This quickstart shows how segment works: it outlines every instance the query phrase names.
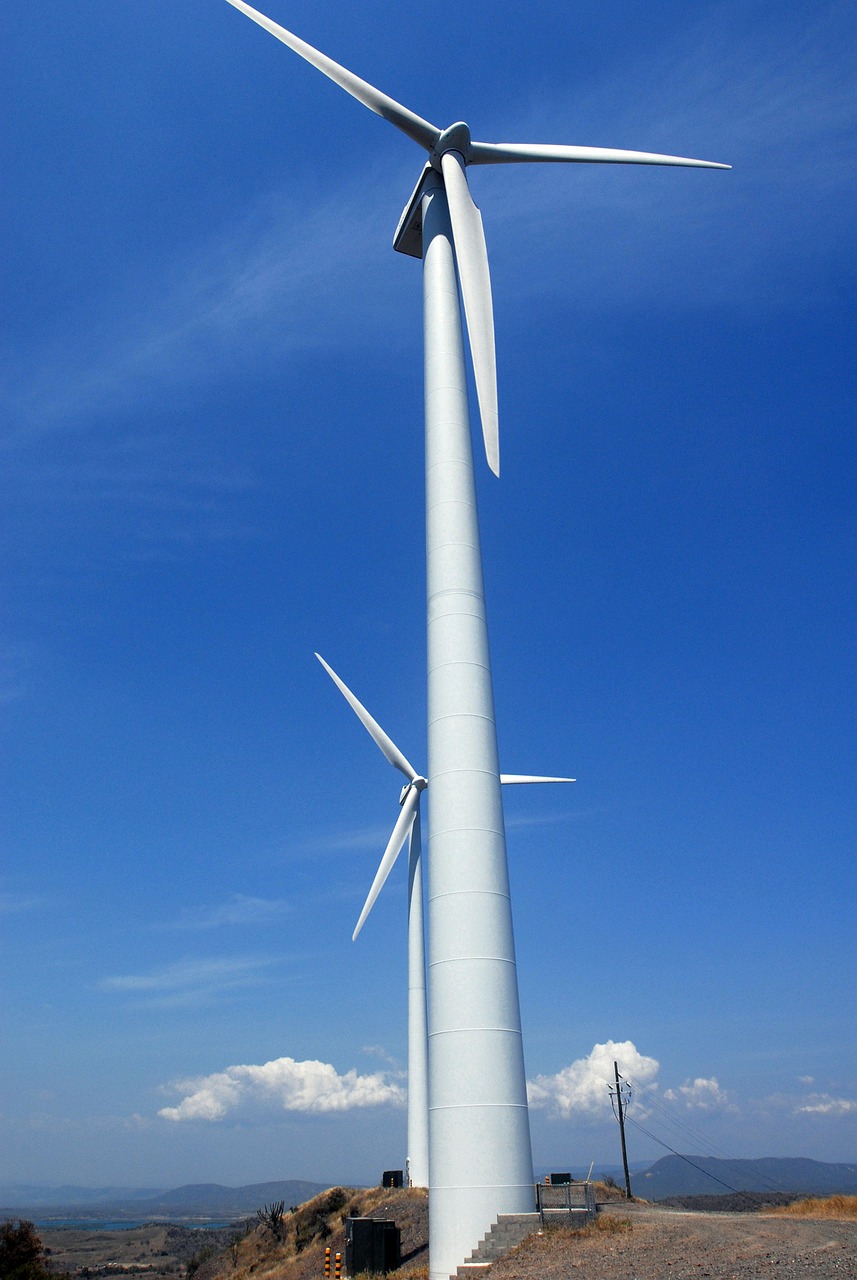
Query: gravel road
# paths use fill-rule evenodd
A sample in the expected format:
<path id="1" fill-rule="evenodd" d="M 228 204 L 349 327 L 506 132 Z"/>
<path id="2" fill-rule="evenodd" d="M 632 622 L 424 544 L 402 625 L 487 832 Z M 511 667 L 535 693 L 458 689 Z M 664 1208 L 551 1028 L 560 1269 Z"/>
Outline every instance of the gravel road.
<path id="1" fill-rule="evenodd" d="M 635 1206 L 610 1206 L 609 1215 L 631 1219 L 630 1231 L 601 1232 L 585 1237 L 566 1231 L 551 1231 L 528 1240 L 518 1251 L 492 1266 L 489 1280 L 700 1280 L 745 1280 L 762 1276 L 777 1280 L 857 1280 L 857 1223 L 848 1220 L 802 1219 L 760 1214 L 703 1214 Z"/>

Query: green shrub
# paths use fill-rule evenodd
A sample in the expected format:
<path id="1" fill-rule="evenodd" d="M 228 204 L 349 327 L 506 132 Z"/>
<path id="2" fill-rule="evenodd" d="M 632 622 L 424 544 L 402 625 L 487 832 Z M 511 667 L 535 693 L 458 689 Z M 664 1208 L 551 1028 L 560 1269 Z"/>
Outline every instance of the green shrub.
<path id="1" fill-rule="evenodd" d="M 300 1208 L 294 1216 L 295 1232 L 295 1249 L 299 1253 L 316 1239 L 322 1240 L 333 1234 L 327 1221 L 328 1217 L 342 1209 L 349 1197 L 344 1188 L 336 1187 L 324 1193 Z"/>
<path id="2" fill-rule="evenodd" d="M 0 1225 L 0 1280 L 45 1280 L 49 1275 L 45 1260 L 44 1248 L 32 1222 L 21 1219 L 8 1219 Z"/>

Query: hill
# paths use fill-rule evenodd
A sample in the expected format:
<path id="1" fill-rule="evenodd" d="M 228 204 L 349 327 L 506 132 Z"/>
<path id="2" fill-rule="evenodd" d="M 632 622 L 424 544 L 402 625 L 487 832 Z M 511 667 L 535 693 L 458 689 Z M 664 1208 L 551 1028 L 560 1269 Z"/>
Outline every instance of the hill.
<path id="1" fill-rule="evenodd" d="M 673 1155 L 660 1159 L 648 1169 L 632 1177 L 632 1189 L 635 1195 L 648 1200 L 662 1200 L 673 1197 L 720 1194 L 727 1190 L 759 1192 L 779 1192 L 815 1195 L 857 1194 L 857 1164 L 832 1164 L 801 1158 L 767 1158 L 751 1160 L 730 1160 L 693 1156 L 691 1164 L 681 1157 Z"/>
<path id="2" fill-rule="evenodd" d="M 253 1280 L 317 1280 L 323 1273 L 325 1248 L 329 1247 L 333 1259 L 338 1251 L 345 1261 L 345 1221 L 350 1216 L 393 1219 L 401 1232 L 401 1268 L 395 1273 L 403 1277 L 415 1271 L 422 1276 L 426 1275 L 428 1239 L 428 1193 L 422 1189 L 356 1188 L 334 1187 L 315 1197 L 284 1218 L 281 1238 L 277 1239 L 268 1227 L 257 1225 L 225 1252 L 204 1260 L 194 1271 L 193 1280 L 249 1280 L 252 1273 Z"/>

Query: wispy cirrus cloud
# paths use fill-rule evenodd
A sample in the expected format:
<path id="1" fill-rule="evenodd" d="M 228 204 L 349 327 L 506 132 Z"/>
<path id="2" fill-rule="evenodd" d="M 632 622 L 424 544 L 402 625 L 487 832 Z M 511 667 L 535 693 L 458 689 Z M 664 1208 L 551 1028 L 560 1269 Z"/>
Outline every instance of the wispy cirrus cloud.
<path id="1" fill-rule="evenodd" d="M 99 983 L 100 989 L 140 1001 L 148 1006 L 161 1008 L 208 1003 L 231 991 L 267 985 L 273 980 L 272 972 L 278 963 L 275 958 L 258 956 L 188 959 L 143 973 L 108 976 Z"/>
<path id="2" fill-rule="evenodd" d="M 164 927 L 177 930 L 202 931 L 233 926 L 254 925 L 258 926 L 280 919 L 292 910 L 291 904 L 285 899 L 266 899 L 240 894 L 232 894 L 223 903 L 184 908 L 176 920 Z"/>
<path id="3" fill-rule="evenodd" d="M 11 916 L 27 914 L 42 909 L 48 905 L 47 899 L 38 895 L 30 894 L 22 894 L 0 891 L 0 916 Z"/>
<path id="4" fill-rule="evenodd" d="M 615 66 L 572 96 L 543 98 L 534 105 L 528 133 L 542 135 L 555 119 L 573 121 L 577 142 L 698 155 L 733 164 L 732 173 L 650 170 L 628 174 L 612 166 L 572 166 L 559 178 L 549 166 L 535 166 L 516 184 L 478 175 L 490 192 L 491 245 L 514 235 L 517 249 L 515 292 L 556 294 L 563 290 L 588 309 L 625 304 L 662 308 L 719 304 L 794 305 L 795 298 L 830 284 L 830 272 L 818 273 L 818 264 L 832 255 L 841 263 L 843 238 L 851 239 L 849 212 L 853 205 L 853 165 L 842 162 L 857 119 L 852 70 L 843 52 L 853 44 L 853 9 L 844 3 L 824 4 L 808 15 L 780 16 L 780 28 L 773 39 L 769 25 L 728 0 L 688 21 L 656 50 L 647 49 L 638 62 Z M 573 227 L 576 241 L 587 245 L 587 253 L 557 253 L 550 226 Z M 497 275 L 510 269 L 501 259 Z"/>
<path id="5" fill-rule="evenodd" d="M 238 223 L 210 234 L 182 258 L 161 264 L 154 290 L 150 278 L 127 283 L 123 297 L 104 296 L 97 319 L 88 314 L 79 324 L 67 315 L 65 331 L 14 357 L 15 381 L 9 375 L 0 389 L 6 408 L 6 439 L 12 442 L 149 404 L 168 386 L 194 387 L 246 370 L 248 363 L 278 353 L 336 348 L 373 328 L 364 286 L 366 266 L 355 246 L 373 245 L 373 274 L 378 277 L 375 247 L 386 216 L 376 195 L 374 204 L 365 195 L 378 184 L 346 177 L 314 201 L 309 190 L 305 202 L 277 190 L 246 209 Z M 383 285 L 375 301 L 379 321 L 383 315 Z M 348 237 L 341 235 L 343 221 L 351 228 Z"/>
<path id="6" fill-rule="evenodd" d="M 334 853 L 344 853 L 378 849 L 379 855 L 383 852 L 389 838 L 397 813 L 393 807 L 391 821 L 388 827 L 381 824 L 348 830 L 341 832 L 333 832 L 329 835 L 312 841 L 307 845 L 307 849 L 313 852 L 326 851 Z"/>
<path id="7" fill-rule="evenodd" d="M 332 1064 L 314 1060 L 300 1061 L 285 1057 L 259 1065 L 237 1065 L 209 1075 L 176 1082 L 170 1089 L 185 1095 L 177 1105 L 163 1108 L 157 1114 L 172 1122 L 195 1121 L 216 1122 L 226 1118 L 247 1121 L 263 1119 L 277 1112 L 319 1114 L 382 1106 L 402 1107 L 406 1097 L 404 1088 L 389 1071 L 360 1075 L 354 1068 L 340 1075 Z"/>
<path id="8" fill-rule="evenodd" d="M 568 812 L 543 815 L 505 815 L 504 824 L 507 830 L 516 830 L 534 827 L 549 826 L 568 822 L 578 817 L 578 813 Z"/>
<path id="9" fill-rule="evenodd" d="M 687 272 L 663 272 L 663 216 L 670 211 L 671 262 L 690 258 L 719 229 L 717 261 L 703 265 L 707 301 L 716 282 L 723 297 L 758 289 L 759 273 L 786 256 L 790 264 L 817 256 L 841 237 L 849 204 L 842 198 L 851 168 L 843 162 L 843 144 L 855 122 L 855 99 L 849 64 L 840 51 L 849 46 L 850 5 L 830 4 L 798 17 L 772 41 L 767 25 L 750 21 L 743 7 L 727 3 L 709 10 L 636 65 L 608 66 L 583 89 L 504 106 L 501 119 L 485 121 L 482 131 L 513 129 L 522 140 L 574 127 L 575 136 L 555 140 L 670 150 L 695 140 L 727 149 L 715 158 L 736 162 L 734 174 L 606 174 L 604 166 L 569 166 L 564 179 L 554 166 L 527 166 L 514 183 L 489 170 L 474 172 L 474 186 L 485 192 L 487 234 L 500 272 L 509 272 L 508 253 L 522 258 L 517 290 L 567 294 L 570 277 L 586 284 L 575 289 L 574 300 L 614 305 L 617 294 L 653 305 L 701 295 L 687 286 Z M 271 191 L 233 223 L 202 238 L 185 256 L 152 269 L 141 263 L 141 281 L 125 283 L 122 297 L 105 297 L 99 318 L 67 316 L 66 332 L 6 362 L 19 371 L 16 383 L 6 382 L 6 421 L 27 435 L 157 400 L 165 386 L 207 384 L 270 354 L 336 347 L 376 339 L 401 342 L 399 315 L 389 293 L 401 265 L 378 251 L 380 233 L 412 184 L 419 153 L 401 161 L 378 129 L 381 158 L 368 170 L 335 171 L 324 188 L 307 175 L 301 201 L 291 191 Z M 556 255 L 556 242 L 544 231 L 571 225 L 588 252 Z M 533 272 L 531 254 L 551 254 L 550 269 Z M 723 38 L 732 16 L 742 33 L 739 41 Z M 740 228 L 723 215 L 728 206 L 740 210 Z M 373 289 L 366 293 L 366 269 L 373 273 Z M 817 217 L 822 202 L 830 216 Z"/>

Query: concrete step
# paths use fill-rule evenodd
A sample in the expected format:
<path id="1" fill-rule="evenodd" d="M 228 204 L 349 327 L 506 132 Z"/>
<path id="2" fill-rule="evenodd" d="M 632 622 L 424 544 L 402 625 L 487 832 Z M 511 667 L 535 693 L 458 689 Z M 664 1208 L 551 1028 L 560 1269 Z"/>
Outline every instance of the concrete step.
<path id="1" fill-rule="evenodd" d="M 538 1213 L 530 1213 L 508 1214 L 500 1215 L 488 1233 L 477 1245 L 463 1265 L 471 1269 L 466 1274 L 475 1274 L 475 1268 L 479 1267 L 483 1269 L 503 1256 L 523 1241 L 527 1236 L 540 1229 L 541 1223 Z M 459 1268 L 459 1276 L 463 1274 Z"/>

